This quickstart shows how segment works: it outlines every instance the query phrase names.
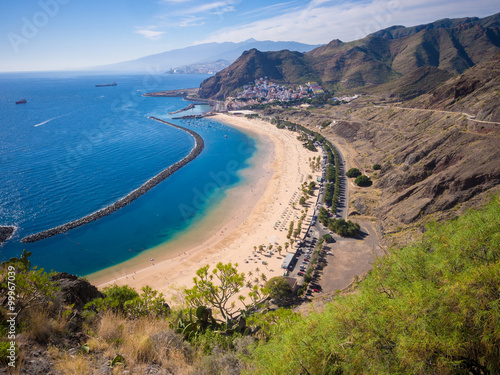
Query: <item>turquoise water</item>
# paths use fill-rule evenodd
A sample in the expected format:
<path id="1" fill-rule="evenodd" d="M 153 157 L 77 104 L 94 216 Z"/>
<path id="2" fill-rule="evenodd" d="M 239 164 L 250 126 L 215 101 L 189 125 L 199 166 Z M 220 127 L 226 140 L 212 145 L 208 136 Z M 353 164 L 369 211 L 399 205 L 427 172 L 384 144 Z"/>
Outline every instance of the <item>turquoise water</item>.
<path id="1" fill-rule="evenodd" d="M 223 199 L 227 189 L 242 182 L 239 174 L 256 150 L 255 141 L 241 132 L 209 119 L 190 120 L 172 120 L 168 113 L 185 107 L 190 103 L 178 98 L 154 98 L 141 96 L 146 92 L 198 86 L 205 75 L 165 75 L 149 76 L 127 75 L 88 75 L 73 73 L 29 73 L 23 74 L 0 74 L 0 224 L 17 226 L 16 234 L 0 248 L 1 261 L 19 255 L 24 248 L 32 252 L 32 263 L 48 269 L 85 275 L 125 261 L 141 252 L 165 242 L 191 227 Z M 45 240 L 28 244 L 19 243 L 21 238 L 85 216 L 118 200 L 170 165 L 185 157 L 194 145 L 194 139 L 185 132 L 149 119 L 148 116 L 155 116 L 192 129 L 205 139 L 205 148 L 198 158 L 126 207 L 97 221 Z M 203 105 L 181 114 L 201 113 L 209 108 Z M 117 86 L 95 88 L 96 84 L 108 83 L 116 80 Z M 25 97 L 28 103 L 16 105 L 15 101 Z"/>

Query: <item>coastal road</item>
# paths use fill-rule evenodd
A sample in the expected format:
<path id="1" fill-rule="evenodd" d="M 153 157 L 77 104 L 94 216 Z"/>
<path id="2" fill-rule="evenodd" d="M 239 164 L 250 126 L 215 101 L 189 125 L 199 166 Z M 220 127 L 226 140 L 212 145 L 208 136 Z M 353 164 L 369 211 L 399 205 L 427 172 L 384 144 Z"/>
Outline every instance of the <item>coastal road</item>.
<path id="1" fill-rule="evenodd" d="M 316 224 L 309 227 L 305 238 L 304 238 L 300 247 L 301 250 L 296 257 L 297 261 L 293 263 L 294 267 L 288 276 L 292 277 L 301 278 L 298 274 L 301 270 L 299 266 L 303 265 L 309 268 L 309 262 L 304 260 L 307 255 L 307 250 L 310 248 L 312 252 L 316 247 L 319 238 L 326 234 L 331 234 L 335 241 L 343 239 L 341 237 L 330 231 L 319 222 L 319 220 L 316 220 Z M 346 168 L 345 160 L 343 155 L 338 148 L 334 145 L 337 151 L 339 158 L 339 177 L 340 181 L 339 200 L 336 213 L 338 218 L 347 219 L 348 203 L 348 178 L 345 176 Z M 320 183 L 318 187 L 319 189 L 317 203 L 315 203 L 314 211 L 314 215 L 318 215 L 320 207 L 324 206 L 323 201 L 325 183 Z M 321 166 L 325 168 L 327 166 Z"/>

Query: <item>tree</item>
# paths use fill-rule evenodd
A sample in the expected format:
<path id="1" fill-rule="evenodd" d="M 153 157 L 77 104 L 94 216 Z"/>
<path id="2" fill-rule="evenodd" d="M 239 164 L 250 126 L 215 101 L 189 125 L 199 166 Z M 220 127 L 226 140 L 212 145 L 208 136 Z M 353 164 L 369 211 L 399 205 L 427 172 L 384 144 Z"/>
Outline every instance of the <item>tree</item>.
<path id="1" fill-rule="evenodd" d="M 351 168 L 346 172 L 346 176 L 350 178 L 354 178 L 360 176 L 361 174 L 360 170 L 357 168 Z"/>
<path id="2" fill-rule="evenodd" d="M 299 201 L 299 204 L 303 206 L 305 205 L 306 201 L 305 197 L 303 196 L 302 195 Z"/>
<path id="3" fill-rule="evenodd" d="M 291 287 L 285 278 L 277 276 L 279 277 L 274 277 L 269 280 L 265 285 L 265 289 L 271 298 L 277 300 L 282 300 L 287 298 L 291 295 L 293 291 Z"/>
<path id="4" fill-rule="evenodd" d="M 328 226 L 329 229 L 343 237 L 357 237 L 360 232 L 360 225 L 351 221 L 346 221 L 343 219 L 330 219 Z"/>
<path id="5" fill-rule="evenodd" d="M 59 288 L 51 279 L 54 273 L 46 273 L 43 268 L 39 269 L 36 266 L 31 269 L 31 264 L 28 258 L 32 255 L 24 250 L 22 255 L 18 258 L 12 258 L 8 261 L 1 264 L 0 269 L 0 299 L 5 298 L 4 302 L 8 307 L 9 312 L 14 312 L 18 314 L 31 309 L 42 306 L 46 307 L 51 305 Z M 11 297 L 15 296 L 15 305 L 10 305 Z"/>
<path id="6" fill-rule="evenodd" d="M 372 181 L 371 180 L 368 176 L 364 175 L 360 175 L 355 179 L 355 183 L 359 186 L 363 187 L 367 187 L 372 185 Z"/>
<path id="7" fill-rule="evenodd" d="M 330 234 L 326 234 L 321 238 L 323 238 L 325 242 L 329 243 L 333 242 L 333 238 Z"/>
<path id="8" fill-rule="evenodd" d="M 381 169 L 381 165 L 377 163 L 373 165 L 373 169 L 375 170 L 379 170 Z"/>
<path id="9" fill-rule="evenodd" d="M 285 249 L 287 252 L 290 245 L 290 243 L 289 242 L 285 242 Z"/>
<path id="10" fill-rule="evenodd" d="M 279 254 L 280 255 L 281 255 L 282 247 L 283 246 L 279 245 L 277 246 L 277 250 Z"/>
<path id="11" fill-rule="evenodd" d="M 205 266 L 196 271 L 197 276 L 193 278 L 195 284 L 192 288 L 184 290 L 187 303 L 193 307 L 208 306 L 219 310 L 224 320 L 232 320 L 240 309 L 237 309 L 234 301 L 230 303 L 231 298 L 238 294 L 246 284 L 245 281 L 245 273 L 238 273 L 237 268 L 238 264 L 232 265 L 231 263 L 225 264 L 219 262 L 213 270 L 209 272 L 210 265 Z M 252 285 L 252 290 L 248 295 L 252 301 L 248 306 L 244 301 L 246 297 L 241 294 L 238 298 L 244 305 L 247 310 L 255 308 L 262 298 L 263 294 L 262 290 L 256 285 Z"/>

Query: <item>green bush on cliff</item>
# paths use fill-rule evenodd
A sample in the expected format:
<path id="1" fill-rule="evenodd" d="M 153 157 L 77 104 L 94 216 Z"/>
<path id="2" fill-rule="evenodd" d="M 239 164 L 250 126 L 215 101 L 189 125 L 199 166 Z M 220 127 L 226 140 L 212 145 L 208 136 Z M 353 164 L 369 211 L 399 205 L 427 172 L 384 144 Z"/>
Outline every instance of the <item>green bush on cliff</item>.
<path id="1" fill-rule="evenodd" d="M 479 374 L 496 373 L 500 367 L 500 245 L 500 203 L 497 197 L 482 211 L 469 213 L 465 216 L 447 223 L 431 225 L 422 240 L 401 249 L 394 249 L 378 260 L 370 274 L 360 285 L 357 293 L 337 298 L 325 307 L 325 311 L 298 318 L 291 327 L 272 336 L 269 341 L 258 346 L 251 360 L 252 369 L 249 373 L 287 374 L 296 373 L 319 374 L 426 374 L 430 373 L 449 374 Z"/>

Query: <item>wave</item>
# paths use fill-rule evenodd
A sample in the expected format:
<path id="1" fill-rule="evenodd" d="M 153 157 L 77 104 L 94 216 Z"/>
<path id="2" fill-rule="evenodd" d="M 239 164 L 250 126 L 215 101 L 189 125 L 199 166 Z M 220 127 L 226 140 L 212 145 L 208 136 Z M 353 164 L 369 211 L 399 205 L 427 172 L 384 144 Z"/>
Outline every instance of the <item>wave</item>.
<path id="1" fill-rule="evenodd" d="M 50 119 L 44 121 L 38 124 L 34 125 L 34 127 L 38 127 L 39 126 L 44 125 L 56 119 L 67 116 L 70 114 L 65 114 L 63 115 L 54 117 Z"/>

